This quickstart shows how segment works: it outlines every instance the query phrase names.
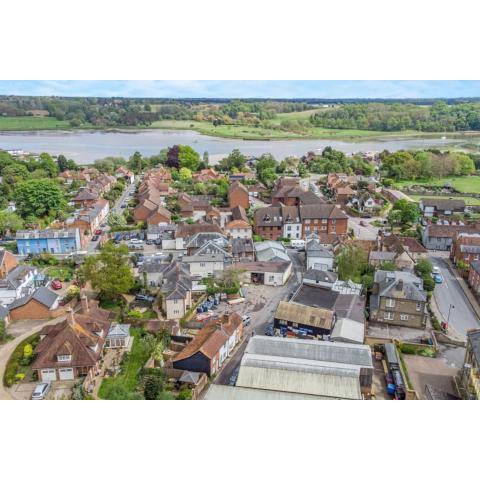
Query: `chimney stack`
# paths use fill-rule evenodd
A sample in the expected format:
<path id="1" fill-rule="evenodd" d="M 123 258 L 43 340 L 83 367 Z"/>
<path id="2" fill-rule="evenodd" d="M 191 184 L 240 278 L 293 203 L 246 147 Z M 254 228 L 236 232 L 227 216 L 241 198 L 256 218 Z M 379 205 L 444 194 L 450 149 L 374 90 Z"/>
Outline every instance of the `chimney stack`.
<path id="1" fill-rule="evenodd" d="M 69 307 L 67 311 L 68 313 L 68 318 L 67 316 L 69 323 L 73 326 L 75 324 L 75 320 L 73 308 Z"/>
<path id="2" fill-rule="evenodd" d="M 81 301 L 82 311 L 85 315 L 86 314 L 89 312 L 89 303 L 88 298 L 84 293 L 81 297 Z"/>

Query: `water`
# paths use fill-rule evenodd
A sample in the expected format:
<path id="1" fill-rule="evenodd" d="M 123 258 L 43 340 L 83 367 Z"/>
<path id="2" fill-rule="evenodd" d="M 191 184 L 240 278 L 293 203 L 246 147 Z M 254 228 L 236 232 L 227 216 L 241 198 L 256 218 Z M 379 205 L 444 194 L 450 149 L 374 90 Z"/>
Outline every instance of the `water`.
<path id="1" fill-rule="evenodd" d="M 94 160 L 108 156 L 121 156 L 127 158 L 137 150 L 146 156 L 156 154 L 163 148 L 178 144 L 189 145 L 201 154 L 208 150 L 211 164 L 215 163 L 236 148 L 240 149 L 246 155 L 260 155 L 264 153 L 271 153 L 279 160 L 291 155 L 300 156 L 310 151 L 321 150 L 328 145 L 346 153 L 362 151 L 380 151 L 386 149 L 390 151 L 412 148 L 442 147 L 466 141 L 459 139 L 446 139 L 438 138 L 420 139 L 398 138 L 394 139 L 358 141 L 323 140 L 291 140 L 255 141 L 218 138 L 202 135 L 194 131 L 149 129 L 151 130 L 119 131 L 45 131 L 23 132 L 0 132 L 0 149 L 10 150 L 19 149 L 33 153 L 47 152 L 54 155 L 63 154 L 81 164 L 92 164 Z"/>

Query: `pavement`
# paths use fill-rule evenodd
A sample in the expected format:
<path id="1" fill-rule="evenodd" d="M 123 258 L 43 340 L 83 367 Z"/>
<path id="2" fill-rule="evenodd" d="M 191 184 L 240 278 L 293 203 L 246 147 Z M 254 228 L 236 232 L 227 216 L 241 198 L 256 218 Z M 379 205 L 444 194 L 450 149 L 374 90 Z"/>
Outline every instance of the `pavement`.
<path id="1" fill-rule="evenodd" d="M 232 355 L 224 364 L 214 381 L 215 384 L 228 385 L 230 379 L 235 369 L 239 366 L 248 341 L 252 335 L 252 331 L 256 335 L 264 335 L 265 329 L 268 323 L 273 321 L 273 316 L 279 302 L 283 300 L 288 300 L 293 293 L 298 289 L 302 279 L 302 272 L 304 268 L 302 260 L 303 255 L 292 249 L 288 250 L 293 265 L 291 277 L 283 287 L 277 287 L 261 285 L 249 285 L 242 288 L 245 294 L 246 301 L 244 303 L 228 307 L 230 311 L 236 312 L 240 315 L 248 314 L 251 318 L 251 323 L 245 330 L 244 338 Z"/>
<path id="2" fill-rule="evenodd" d="M 480 327 L 480 321 L 465 292 L 461 285 L 459 280 L 449 267 L 448 260 L 442 255 L 435 252 L 430 252 L 429 256 L 433 265 L 439 267 L 444 282 L 436 285 L 434 292 L 435 300 L 439 310 L 445 320 L 449 321 L 449 333 L 465 341 L 467 330 L 474 329 Z"/>

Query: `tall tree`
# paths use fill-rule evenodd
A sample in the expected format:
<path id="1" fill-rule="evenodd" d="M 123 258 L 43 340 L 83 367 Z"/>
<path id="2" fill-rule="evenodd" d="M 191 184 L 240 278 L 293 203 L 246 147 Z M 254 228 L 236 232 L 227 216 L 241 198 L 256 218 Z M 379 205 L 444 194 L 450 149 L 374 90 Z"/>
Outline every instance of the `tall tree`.
<path id="1" fill-rule="evenodd" d="M 93 288 L 99 291 L 101 296 L 108 298 L 114 298 L 126 293 L 134 287 L 134 276 L 129 261 L 129 253 L 127 245 L 121 245 L 117 246 L 108 241 L 102 249 L 99 255 L 86 257 L 84 268 L 85 279 L 91 282 Z"/>
<path id="2" fill-rule="evenodd" d="M 22 218 L 17 215 L 16 213 L 7 211 L 8 210 L 0 211 L 0 233 L 2 236 L 6 234 L 15 232 L 23 228 L 24 224 Z"/>
<path id="3" fill-rule="evenodd" d="M 53 211 L 57 212 L 65 208 L 66 204 L 63 191 L 55 181 L 50 179 L 34 179 L 19 183 L 14 192 L 14 198 L 16 205 L 18 211 L 23 218 L 32 215 L 38 217 L 42 217 Z"/>

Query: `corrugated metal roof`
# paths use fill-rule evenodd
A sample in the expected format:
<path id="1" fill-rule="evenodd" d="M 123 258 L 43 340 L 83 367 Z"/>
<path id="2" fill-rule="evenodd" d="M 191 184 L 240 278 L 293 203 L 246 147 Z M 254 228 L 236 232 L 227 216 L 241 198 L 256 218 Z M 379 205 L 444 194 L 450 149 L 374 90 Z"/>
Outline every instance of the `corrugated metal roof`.
<path id="1" fill-rule="evenodd" d="M 334 327 L 330 338 L 335 341 L 342 341 L 363 344 L 364 340 L 365 330 L 364 324 L 348 318 L 341 318 L 336 322 Z"/>
<path id="2" fill-rule="evenodd" d="M 212 384 L 210 387 L 205 396 L 205 400 L 330 400 L 335 399 L 331 397 L 283 392 L 269 390 L 249 388 L 234 386 L 236 387 Z"/>
<path id="3" fill-rule="evenodd" d="M 330 330 L 332 326 L 333 318 L 333 311 L 325 309 L 307 306 L 299 304 L 281 301 L 278 306 L 275 315 L 276 319 L 285 321 L 296 322 L 303 325 L 307 325 Z"/>
<path id="4" fill-rule="evenodd" d="M 320 374 L 313 372 L 301 372 L 293 370 L 270 368 L 261 368 L 242 365 L 240 369 L 237 381 L 237 386 L 242 387 L 261 389 L 304 394 L 326 396 L 332 398 L 358 399 L 362 398 L 359 381 L 357 375 Z"/>

